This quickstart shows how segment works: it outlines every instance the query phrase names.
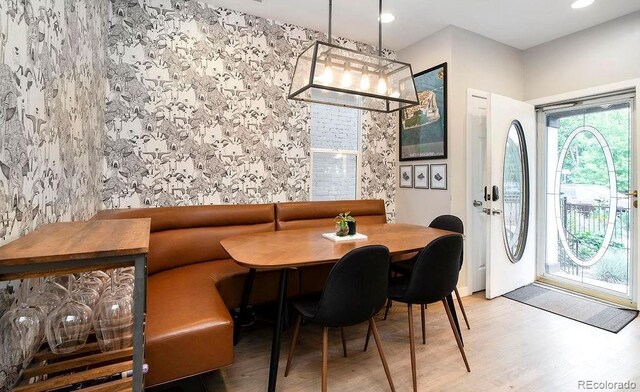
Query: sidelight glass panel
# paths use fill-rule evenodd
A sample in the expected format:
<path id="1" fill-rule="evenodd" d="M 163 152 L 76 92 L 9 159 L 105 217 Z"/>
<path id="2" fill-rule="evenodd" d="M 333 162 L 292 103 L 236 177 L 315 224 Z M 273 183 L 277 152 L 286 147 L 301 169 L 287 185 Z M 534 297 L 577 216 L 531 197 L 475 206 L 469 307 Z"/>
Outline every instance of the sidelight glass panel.
<path id="1" fill-rule="evenodd" d="M 633 199 L 627 193 L 632 191 L 631 156 L 631 124 L 632 104 L 628 100 L 602 104 L 576 105 L 567 109 L 555 110 L 546 114 L 546 171 L 547 183 L 546 208 L 547 212 L 546 229 L 545 276 L 580 285 L 614 295 L 629 296 L 632 266 L 631 251 L 632 226 L 631 213 Z"/>

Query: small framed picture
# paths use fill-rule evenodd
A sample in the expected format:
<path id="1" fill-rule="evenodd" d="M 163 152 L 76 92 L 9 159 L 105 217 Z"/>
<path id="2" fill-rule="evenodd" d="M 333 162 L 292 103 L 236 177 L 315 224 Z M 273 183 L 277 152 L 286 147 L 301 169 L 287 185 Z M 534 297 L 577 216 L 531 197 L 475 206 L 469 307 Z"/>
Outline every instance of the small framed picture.
<path id="1" fill-rule="evenodd" d="M 429 189 L 429 165 L 414 165 L 414 187 L 418 189 Z"/>
<path id="2" fill-rule="evenodd" d="M 412 188 L 413 186 L 413 166 L 411 165 L 401 165 L 400 168 L 400 187 L 403 188 Z"/>
<path id="3" fill-rule="evenodd" d="M 430 183 L 431 189 L 436 189 L 447 190 L 447 164 L 431 164 L 430 167 L 431 174 L 430 179 Z"/>

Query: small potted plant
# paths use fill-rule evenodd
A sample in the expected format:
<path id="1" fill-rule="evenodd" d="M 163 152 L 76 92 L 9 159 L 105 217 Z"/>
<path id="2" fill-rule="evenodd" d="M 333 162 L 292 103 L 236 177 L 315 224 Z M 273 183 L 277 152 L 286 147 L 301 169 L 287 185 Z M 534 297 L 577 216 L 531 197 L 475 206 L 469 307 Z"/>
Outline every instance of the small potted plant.
<path id="1" fill-rule="evenodd" d="M 350 210 L 339 214 L 335 219 L 336 223 L 336 235 L 339 236 L 356 235 L 356 220 L 350 214 Z"/>

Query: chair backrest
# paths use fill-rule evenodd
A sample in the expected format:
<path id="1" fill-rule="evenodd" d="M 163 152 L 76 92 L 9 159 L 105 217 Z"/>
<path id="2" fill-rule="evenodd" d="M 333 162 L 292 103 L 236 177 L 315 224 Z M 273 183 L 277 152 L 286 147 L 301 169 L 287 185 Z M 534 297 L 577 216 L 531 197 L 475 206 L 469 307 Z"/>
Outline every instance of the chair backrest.
<path id="1" fill-rule="evenodd" d="M 464 229 L 463 222 L 457 216 L 449 215 L 440 215 L 433 220 L 430 224 L 429 227 L 451 231 L 462 234 L 464 234 Z"/>
<path id="2" fill-rule="evenodd" d="M 313 227 L 325 227 L 330 231 L 335 227 L 335 217 L 340 213 L 350 211 L 351 215 L 357 220 L 358 224 L 365 224 L 386 223 L 386 218 L 385 205 L 383 200 L 345 200 L 341 201 L 328 201 L 296 202 L 276 203 L 275 208 L 277 230 L 285 230 L 306 228 Z"/>
<path id="3" fill-rule="evenodd" d="M 273 204 L 257 204 L 255 205 L 210 205 L 108 210 L 101 211 L 92 219 L 120 219 L 151 218 L 151 230 L 148 260 L 148 271 L 150 275 L 169 269 L 197 263 L 231 258 L 220 244 L 220 240 L 231 236 L 271 231 L 275 231 L 275 213 Z"/>
<path id="4" fill-rule="evenodd" d="M 464 235 L 464 227 L 463 223 L 459 217 L 451 215 L 441 215 L 437 217 L 430 223 L 429 227 L 446 230 L 459 233 Z M 460 261 L 460 268 L 462 268 L 463 260 L 463 256 L 461 252 Z"/>
<path id="5" fill-rule="evenodd" d="M 439 238 L 433 241 L 419 253 L 411 274 L 408 285 L 403 298 L 403 302 L 419 304 L 425 304 L 437 302 L 453 292 L 457 284 L 459 274 L 463 241 L 462 234 L 451 234 Z"/>
<path id="6" fill-rule="evenodd" d="M 327 279 L 315 316 L 313 320 L 322 325 L 331 327 L 348 326 L 358 324 L 368 320 L 376 314 L 384 304 L 387 297 L 390 260 L 390 255 L 387 247 L 379 245 L 372 245 L 352 250 L 338 261 L 332 269 Z"/>

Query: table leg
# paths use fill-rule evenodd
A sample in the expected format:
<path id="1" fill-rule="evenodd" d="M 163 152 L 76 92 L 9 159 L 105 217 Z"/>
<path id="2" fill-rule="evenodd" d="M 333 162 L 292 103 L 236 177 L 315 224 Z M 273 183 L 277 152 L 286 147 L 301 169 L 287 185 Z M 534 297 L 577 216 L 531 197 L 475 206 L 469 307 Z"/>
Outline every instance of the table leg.
<path id="1" fill-rule="evenodd" d="M 284 306 L 286 297 L 287 277 L 288 273 L 287 269 L 282 269 L 280 275 L 280 279 L 278 303 L 277 315 L 273 333 L 270 366 L 269 374 L 268 391 L 271 392 L 275 392 L 280 352 L 280 341 L 282 329 L 282 323 L 284 315 Z"/>
<path id="2" fill-rule="evenodd" d="M 252 267 L 245 279 L 245 282 L 242 295 L 240 307 L 234 321 L 234 345 L 238 344 L 240 340 L 240 334 L 242 327 L 242 321 L 246 318 L 248 305 L 253 284 L 255 277 L 256 270 Z"/>
<path id="3" fill-rule="evenodd" d="M 144 359 L 144 333 L 146 314 L 146 277 L 147 273 L 146 266 L 146 255 L 135 256 L 134 287 L 134 316 L 133 355 L 133 391 L 140 392 L 144 391 L 144 375 L 143 371 Z"/>
<path id="4" fill-rule="evenodd" d="M 462 336 L 460 327 L 457 315 L 454 304 L 454 301 L 451 293 L 446 298 L 447 303 L 452 315 L 453 320 L 454 320 L 457 331 L 460 336 L 461 341 L 462 343 Z"/>

